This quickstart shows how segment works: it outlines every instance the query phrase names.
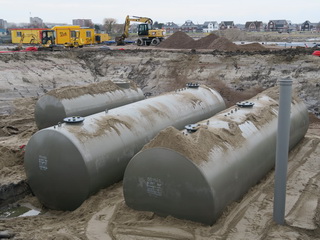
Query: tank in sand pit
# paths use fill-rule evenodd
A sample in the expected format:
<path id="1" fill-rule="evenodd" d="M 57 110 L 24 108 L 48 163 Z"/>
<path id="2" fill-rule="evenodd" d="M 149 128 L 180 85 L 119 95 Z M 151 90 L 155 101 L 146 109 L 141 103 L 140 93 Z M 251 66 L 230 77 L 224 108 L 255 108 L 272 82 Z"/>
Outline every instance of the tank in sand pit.
<path id="1" fill-rule="evenodd" d="M 24 162 L 25 169 L 29 184 L 33 192 L 42 203 L 49 208 L 63 210 L 73 210 L 80 206 L 89 196 L 101 189 L 121 180 L 128 162 L 138 151 L 162 129 L 171 126 L 181 129 L 187 124 L 207 118 L 220 111 L 225 109 L 225 103 L 218 92 L 204 86 L 197 88 L 189 88 L 147 99 L 86 117 L 82 123 L 74 124 L 68 123 L 40 130 L 32 136 L 26 147 Z"/>
<path id="2" fill-rule="evenodd" d="M 102 81 L 104 82 L 94 83 L 83 86 L 69 86 L 56 89 L 50 91 L 46 94 L 39 98 L 36 104 L 35 111 L 35 120 L 38 128 L 41 129 L 55 125 L 63 121 L 65 117 L 79 116 L 83 117 L 109 109 L 117 107 L 144 99 L 144 95 L 141 89 L 137 88 L 133 82 L 128 83 L 124 82 L 115 83 L 111 81 Z"/>
<path id="3" fill-rule="evenodd" d="M 123 182 L 124 196 L 128 206 L 137 210 L 152 211 L 161 215 L 167 215 L 199 222 L 211 225 L 216 221 L 228 204 L 237 200 L 268 173 L 273 167 L 275 163 L 278 105 L 277 89 L 273 88 L 262 93 L 251 99 L 248 103 L 254 103 L 254 107 L 232 107 L 209 119 L 200 122 L 187 130 L 181 132 L 171 127 L 164 130 L 130 161 L 126 169 Z M 290 150 L 306 135 L 308 127 L 308 110 L 302 101 L 295 97 L 292 101 L 291 116 Z"/>

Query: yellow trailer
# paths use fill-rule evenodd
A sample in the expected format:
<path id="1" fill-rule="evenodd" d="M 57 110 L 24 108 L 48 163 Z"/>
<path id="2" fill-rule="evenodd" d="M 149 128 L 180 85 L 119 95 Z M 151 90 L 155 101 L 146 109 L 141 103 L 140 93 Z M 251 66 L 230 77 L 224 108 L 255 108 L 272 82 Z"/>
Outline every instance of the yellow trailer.
<path id="1" fill-rule="evenodd" d="M 98 34 L 99 33 L 95 34 L 95 43 L 99 44 L 104 42 L 112 40 L 111 39 L 111 37 L 106 33 L 100 33 Z"/>
<path id="2" fill-rule="evenodd" d="M 80 39 L 82 39 L 82 43 L 85 45 L 87 45 L 94 44 L 95 40 L 95 36 L 94 29 L 88 28 L 81 28 L 80 31 Z"/>
<path id="3" fill-rule="evenodd" d="M 22 28 L 24 29 L 17 28 L 13 28 L 15 29 L 11 29 L 10 28 L 11 32 L 12 43 L 19 44 L 21 43 L 26 44 L 37 44 L 41 43 L 41 37 L 42 31 L 46 30 L 50 30 L 47 28 Z"/>
<path id="4" fill-rule="evenodd" d="M 73 36 L 72 32 L 76 31 L 80 31 L 80 26 L 56 26 L 51 29 L 55 31 L 55 38 L 56 44 L 61 45 L 70 44 L 72 40 L 70 39 L 75 36 Z"/>
<path id="5" fill-rule="evenodd" d="M 94 43 L 94 29 L 88 28 L 81 28 L 80 26 L 74 25 L 72 26 L 56 26 L 51 29 L 55 31 L 56 37 L 56 44 L 61 45 L 63 45 L 71 47 L 75 47 L 92 44 Z"/>

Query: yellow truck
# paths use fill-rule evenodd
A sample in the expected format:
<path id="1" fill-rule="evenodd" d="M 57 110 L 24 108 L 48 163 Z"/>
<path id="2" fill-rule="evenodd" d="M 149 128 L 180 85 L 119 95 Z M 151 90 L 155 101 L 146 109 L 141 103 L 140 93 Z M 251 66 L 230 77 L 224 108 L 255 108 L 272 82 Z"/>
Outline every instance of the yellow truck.
<path id="1" fill-rule="evenodd" d="M 88 28 L 82 28 L 79 26 L 56 26 L 51 29 L 55 31 L 56 37 L 56 44 L 60 45 L 64 45 L 68 47 L 81 47 L 84 45 L 89 45 L 94 43 L 95 39 L 94 33 L 94 29 Z"/>
<path id="2" fill-rule="evenodd" d="M 51 29 L 52 30 L 47 30 L 42 32 L 42 47 L 47 48 L 51 48 L 56 46 L 75 47 L 82 47 L 85 45 L 89 45 L 95 43 L 95 40 L 94 29 L 88 28 L 80 28 L 82 27 L 75 25 L 71 25 L 73 26 L 56 26 Z"/>
<path id="3" fill-rule="evenodd" d="M 42 31 L 50 30 L 47 28 L 24 28 L 22 29 L 18 28 L 9 29 L 11 30 L 11 37 L 12 43 L 18 44 L 22 43 L 23 44 L 39 44 L 41 43 L 41 39 Z"/>

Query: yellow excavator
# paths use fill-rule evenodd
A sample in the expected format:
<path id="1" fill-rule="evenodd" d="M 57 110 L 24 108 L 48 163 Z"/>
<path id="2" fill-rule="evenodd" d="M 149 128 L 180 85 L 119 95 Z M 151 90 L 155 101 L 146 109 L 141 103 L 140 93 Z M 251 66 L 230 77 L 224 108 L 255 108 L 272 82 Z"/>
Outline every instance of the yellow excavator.
<path id="1" fill-rule="evenodd" d="M 143 23 L 138 25 L 138 35 L 139 37 L 136 42 L 138 46 L 142 46 L 144 45 L 148 46 L 151 45 L 155 46 L 159 44 L 164 38 L 165 34 L 164 35 L 164 30 L 160 29 L 153 29 L 152 23 L 153 25 L 153 20 L 147 17 L 127 16 L 125 22 L 124 27 L 124 31 L 122 35 L 115 38 L 116 44 L 119 45 L 123 45 L 125 44 L 124 40 L 129 36 L 129 31 L 130 23 L 133 22 L 141 22 Z"/>
<path id="2" fill-rule="evenodd" d="M 61 50 L 62 48 L 62 47 L 57 45 L 56 42 L 56 32 L 53 30 L 43 30 L 41 34 L 41 42 L 39 48 L 38 46 L 38 51 L 48 51 Z"/>

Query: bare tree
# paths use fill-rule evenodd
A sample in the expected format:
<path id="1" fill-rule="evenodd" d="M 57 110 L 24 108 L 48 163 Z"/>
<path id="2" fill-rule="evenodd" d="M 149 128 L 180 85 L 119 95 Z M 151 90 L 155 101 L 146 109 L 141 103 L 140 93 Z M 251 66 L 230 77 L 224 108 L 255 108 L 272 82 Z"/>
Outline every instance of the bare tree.
<path id="1" fill-rule="evenodd" d="M 114 26 L 116 23 L 117 22 L 116 19 L 112 18 L 106 18 L 105 20 L 104 18 L 104 22 L 103 26 L 106 32 L 110 34 L 111 33 L 112 33 Z"/>

